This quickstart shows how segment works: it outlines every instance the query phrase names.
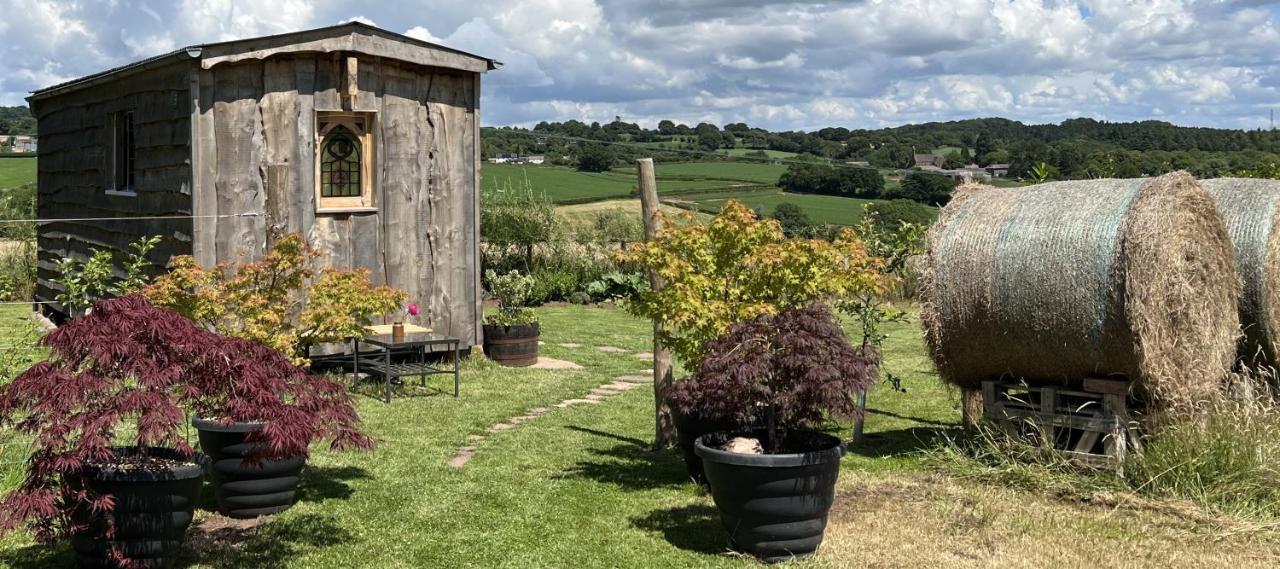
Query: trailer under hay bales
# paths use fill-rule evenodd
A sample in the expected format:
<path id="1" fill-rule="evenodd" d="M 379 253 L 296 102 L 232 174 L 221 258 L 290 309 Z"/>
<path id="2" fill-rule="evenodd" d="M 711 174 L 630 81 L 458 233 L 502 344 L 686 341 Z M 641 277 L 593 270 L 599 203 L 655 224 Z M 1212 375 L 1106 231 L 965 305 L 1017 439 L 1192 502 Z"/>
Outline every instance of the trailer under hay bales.
<path id="1" fill-rule="evenodd" d="M 1200 182 L 1214 200 L 1223 217 L 1235 249 L 1238 268 L 1243 285 L 1239 308 L 1244 337 L 1240 345 L 1240 354 L 1245 365 L 1254 368 L 1268 367 L 1273 369 L 1280 366 L 1280 288 L 1280 217 L 1280 181 L 1259 179 L 1225 178 Z"/>
<path id="2" fill-rule="evenodd" d="M 1150 179 L 1055 182 L 1019 188 L 994 188 L 973 184 L 960 187 L 931 232 L 924 276 L 922 318 L 930 351 L 944 381 L 966 389 L 978 389 L 985 380 L 1013 379 L 1032 385 L 1080 386 L 1085 378 L 1109 377 L 1130 379 L 1137 394 L 1170 409 L 1209 399 L 1216 393 L 1234 360 L 1239 329 L 1237 305 L 1241 289 L 1227 228 L 1207 192 L 1190 175 L 1181 172 Z"/>

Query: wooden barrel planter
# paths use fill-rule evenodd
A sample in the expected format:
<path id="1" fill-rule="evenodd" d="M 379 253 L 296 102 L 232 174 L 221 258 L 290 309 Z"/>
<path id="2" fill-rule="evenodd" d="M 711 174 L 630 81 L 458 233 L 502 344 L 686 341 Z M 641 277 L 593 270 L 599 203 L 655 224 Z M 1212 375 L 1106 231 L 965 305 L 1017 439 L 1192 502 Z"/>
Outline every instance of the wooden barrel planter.
<path id="1" fill-rule="evenodd" d="M 527 367 L 537 362 L 540 333 L 540 327 L 538 323 L 504 326 L 487 324 L 483 326 L 484 339 L 483 348 L 486 356 L 497 363 L 507 367 Z"/>
<path id="2" fill-rule="evenodd" d="M 169 448 L 149 448 L 148 455 L 171 463 L 153 468 L 120 468 L 103 465 L 90 473 L 89 484 L 93 492 L 112 495 L 114 508 L 107 514 L 81 513 L 88 517 L 85 530 L 72 536 L 71 542 L 78 567 L 105 568 L 119 566 L 111 555 L 113 549 L 140 567 L 165 568 L 174 566 L 183 547 L 186 531 L 192 519 L 208 460 L 204 455 L 187 456 Z M 103 537 L 109 521 L 115 534 L 109 539 Z M 116 454 L 135 453 L 136 449 L 120 448 Z"/>
<path id="3" fill-rule="evenodd" d="M 261 428 L 262 423 L 234 423 L 226 424 L 194 417 L 193 424 L 197 429 L 201 448 L 212 460 L 210 478 L 214 485 L 219 512 L 229 517 L 245 519 L 281 513 L 294 504 L 302 470 L 306 462 L 307 456 L 297 456 L 279 460 L 264 460 L 257 464 L 246 464 L 244 459 L 254 447 L 245 441 L 248 434 Z"/>

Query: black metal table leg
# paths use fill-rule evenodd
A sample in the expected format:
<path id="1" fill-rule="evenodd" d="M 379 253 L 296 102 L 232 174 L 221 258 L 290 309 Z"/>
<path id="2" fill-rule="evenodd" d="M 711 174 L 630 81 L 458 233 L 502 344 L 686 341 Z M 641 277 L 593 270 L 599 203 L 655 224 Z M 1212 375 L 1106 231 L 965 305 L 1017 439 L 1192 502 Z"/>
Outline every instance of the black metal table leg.
<path id="1" fill-rule="evenodd" d="M 359 377 L 359 338 L 353 338 L 353 378 L 351 388 L 353 392 L 358 390 L 360 378 Z"/>
<path id="2" fill-rule="evenodd" d="M 459 373 L 459 369 L 460 365 L 459 360 L 459 344 L 455 342 L 452 346 L 453 358 L 453 368 L 455 394 L 454 392 L 455 399 L 459 397 L 459 386 L 460 382 Z"/>
<path id="3" fill-rule="evenodd" d="M 391 349 L 384 349 L 385 359 L 385 400 L 388 405 L 391 401 L 391 396 L 392 384 L 394 373 L 392 373 L 391 360 Z"/>

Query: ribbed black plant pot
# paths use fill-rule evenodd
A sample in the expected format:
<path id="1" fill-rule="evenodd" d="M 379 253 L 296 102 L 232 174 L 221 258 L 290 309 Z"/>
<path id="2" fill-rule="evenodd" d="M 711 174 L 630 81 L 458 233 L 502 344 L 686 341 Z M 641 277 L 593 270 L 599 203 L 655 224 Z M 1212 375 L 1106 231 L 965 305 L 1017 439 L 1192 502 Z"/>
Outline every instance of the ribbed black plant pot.
<path id="1" fill-rule="evenodd" d="M 89 485 L 95 493 L 112 495 L 114 502 L 113 510 L 106 514 L 81 514 L 87 516 L 88 528 L 70 539 L 78 566 L 86 568 L 112 568 L 120 566 L 109 555 L 113 547 L 138 566 L 153 569 L 173 567 L 183 546 L 186 531 L 192 519 L 208 458 L 198 453 L 189 457 L 169 448 L 148 448 L 148 456 L 182 461 L 184 464 L 153 469 L 125 469 L 101 466 L 90 474 Z M 105 539 L 104 529 L 109 520 L 115 531 L 112 540 Z M 125 455 L 136 453 L 135 448 L 119 448 L 116 454 Z"/>
<path id="2" fill-rule="evenodd" d="M 526 367 L 537 363 L 539 351 L 538 344 L 540 336 L 540 324 L 535 323 L 506 326 L 483 324 L 483 349 L 486 356 L 500 365 L 508 367 Z"/>
<path id="3" fill-rule="evenodd" d="M 672 418 L 677 436 L 677 442 L 685 462 L 688 475 L 695 482 L 699 484 L 706 484 L 702 461 L 695 452 L 695 442 L 697 438 L 707 434 L 730 429 L 734 426 L 726 422 L 709 420 L 696 416 L 685 415 L 672 408 Z"/>
<path id="4" fill-rule="evenodd" d="M 822 541 L 829 511 L 834 499 L 834 488 L 839 472 L 840 459 L 845 449 L 840 439 L 820 433 L 805 433 L 816 438 L 815 451 L 791 454 L 741 454 L 718 450 L 732 435 L 724 432 L 705 435 L 696 440 L 695 451 L 702 460 L 713 498 L 721 514 L 722 524 L 729 533 L 733 547 L 769 563 L 812 556 Z"/>
<path id="5" fill-rule="evenodd" d="M 268 460 L 248 465 L 244 460 L 254 446 L 245 441 L 248 434 L 261 428 L 262 423 L 234 423 L 225 425 L 217 421 L 195 418 L 192 423 L 198 430 L 201 449 L 211 458 L 210 478 L 214 485 L 219 513 L 234 518 L 252 518 L 280 513 L 290 508 L 294 503 L 301 473 L 306 461 L 306 455 L 279 460 Z"/>

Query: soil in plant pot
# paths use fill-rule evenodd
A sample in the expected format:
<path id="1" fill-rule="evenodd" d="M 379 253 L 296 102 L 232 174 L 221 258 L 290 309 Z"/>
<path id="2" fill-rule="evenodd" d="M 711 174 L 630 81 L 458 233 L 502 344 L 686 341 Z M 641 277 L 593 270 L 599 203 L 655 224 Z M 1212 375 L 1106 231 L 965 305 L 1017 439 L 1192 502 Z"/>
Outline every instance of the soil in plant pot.
<path id="1" fill-rule="evenodd" d="M 766 454 L 747 454 L 724 451 L 719 449 L 736 436 L 748 436 L 764 440 L 764 434 L 758 431 L 751 433 L 712 433 L 699 438 L 694 449 L 701 458 L 712 495 L 734 548 L 770 563 L 812 556 L 822 541 L 830 508 L 834 500 L 834 488 L 839 472 L 839 462 L 844 450 L 843 443 L 837 438 L 821 433 L 791 430 L 780 440 L 779 453 L 768 453 L 772 445 L 765 444 Z"/>
<path id="2" fill-rule="evenodd" d="M 689 416 L 672 409 L 672 417 L 677 436 L 677 442 L 685 462 L 688 475 L 695 483 L 702 485 L 706 484 L 702 461 L 695 452 L 695 440 L 699 437 L 710 433 L 732 429 L 733 425 L 723 421 L 714 421 L 695 416 Z"/>
<path id="3" fill-rule="evenodd" d="M 112 511 L 104 515 L 85 511 L 75 514 L 87 522 L 88 528 L 72 537 L 71 542 L 79 567 L 104 568 L 119 566 L 110 555 L 113 548 L 140 567 L 151 569 L 173 567 L 182 548 L 186 531 L 192 519 L 208 460 L 204 455 L 184 456 L 172 449 L 151 448 L 143 455 L 130 448 L 117 449 L 120 460 L 93 468 L 89 483 L 95 493 L 112 495 L 115 504 Z M 105 539 L 105 529 L 108 523 L 115 529 L 112 539 Z"/>
<path id="4" fill-rule="evenodd" d="M 540 327 L 538 323 L 504 326 L 487 324 L 483 325 L 484 340 L 483 346 L 485 355 L 492 360 L 501 365 L 508 367 L 526 367 L 536 363 L 538 356 L 538 343 L 540 336 Z"/>
<path id="5" fill-rule="evenodd" d="M 246 442 L 248 434 L 261 428 L 261 423 L 234 423 L 227 425 L 214 421 L 197 418 L 192 421 L 198 432 L 201 449 L 211 458 L 210 478 L 213 483 L 219 513 L 234 518 L 250 518 L 277 514 L 290 508 L 294 504 L 302 470 L 306 462 L 306 456 L 298 456 L 280 460 L 266 460 L 255 463 L 246 463 L 244 459 L 253 449 L 253 445 Z"/>

